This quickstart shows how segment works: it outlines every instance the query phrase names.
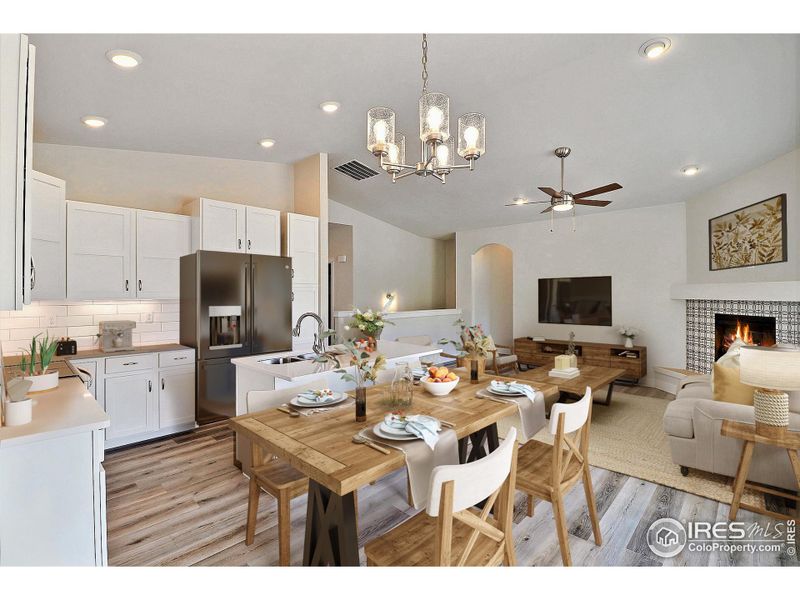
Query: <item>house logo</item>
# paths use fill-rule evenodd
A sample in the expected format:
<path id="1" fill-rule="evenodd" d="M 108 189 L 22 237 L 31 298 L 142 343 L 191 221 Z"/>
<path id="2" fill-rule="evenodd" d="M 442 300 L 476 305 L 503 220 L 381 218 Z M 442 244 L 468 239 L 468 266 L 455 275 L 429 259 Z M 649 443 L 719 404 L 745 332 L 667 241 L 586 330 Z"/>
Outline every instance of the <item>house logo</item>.
<path id="1" fill-rule="evenodd" d="M 670 558 L 678 555 L 685 548 L 687 541 L 687 533 L 682 523 L 673 518 L 661 518 L 652 523 L 647 532 L 647 540 L 650 550 L 657 556 L 663 558 Z"/>

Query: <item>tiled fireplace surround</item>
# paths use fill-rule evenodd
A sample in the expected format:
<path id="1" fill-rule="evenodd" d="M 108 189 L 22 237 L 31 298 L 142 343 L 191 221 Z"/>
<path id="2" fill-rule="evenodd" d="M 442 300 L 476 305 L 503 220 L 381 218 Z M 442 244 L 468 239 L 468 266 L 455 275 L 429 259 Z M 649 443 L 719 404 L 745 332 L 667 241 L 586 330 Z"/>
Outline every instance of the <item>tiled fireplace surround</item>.
<path id="1" fill-rule="evenodd" d="M 777 342 L 800 344 L 800 302 L 778 301 L 727 300 L 686 300 L 686 369 L 709 374 L 714 361 L 714 316 L 718 313 L 752 316 L 768 316 L 776 318 L 776 336 Z"/>

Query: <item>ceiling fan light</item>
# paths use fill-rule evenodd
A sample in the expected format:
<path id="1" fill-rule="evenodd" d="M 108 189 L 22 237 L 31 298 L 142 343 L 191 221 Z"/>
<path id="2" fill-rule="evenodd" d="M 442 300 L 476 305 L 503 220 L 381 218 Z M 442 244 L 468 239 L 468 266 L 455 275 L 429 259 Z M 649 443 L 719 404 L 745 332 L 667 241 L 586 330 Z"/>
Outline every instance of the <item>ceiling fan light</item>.
<path id="1" fill-rule="evenodd" d="M 446 142 L 450 137 L 449 124 L 449 97 L 445 94 L 438 92 L 427 92 L 420 97 L 419 104 L 419 122 L 420 138 L 423 142 L 438 141 Z"/>
<path id="2" fill-rule="evenodd" d="M 561 204 L 557 204 L 553 205 L 553 210 L 559 212 L 565 212 L 571 210 L 573 207 L 573 203 L 563 203 Z"/>
<path id="3" fill-rule="evenodd" d="M 395 143 L 395 114 L 392 109 L 385 107 L 372 107 L 367 114 L 367 149 L 376 156 L 385 155 L 389 149 L 389 145 Z"/>
<path id="4" fill-rule="evenodd" d="M 458 118 L 458 154 L 467 160 L 480 158 L 485 152 L 485 116 L 480 113 L 467 113 Z"/>

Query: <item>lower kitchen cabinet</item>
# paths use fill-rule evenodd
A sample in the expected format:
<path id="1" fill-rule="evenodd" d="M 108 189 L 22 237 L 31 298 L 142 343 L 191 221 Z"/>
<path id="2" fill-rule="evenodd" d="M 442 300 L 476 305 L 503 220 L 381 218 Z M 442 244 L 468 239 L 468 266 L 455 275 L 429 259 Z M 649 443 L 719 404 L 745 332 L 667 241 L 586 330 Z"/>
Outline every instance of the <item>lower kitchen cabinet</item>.
<path id="1" fill-rule="evenodd" d="M 195 423 L 195 371 L 193 363 L 191 367 L 178 367 L 161 370 L 159 388 L 159 428 L 162 429 Z"/>
<path id="2" fill-rule="evenodd" d="M 105 380 L 105 409 L 112 422 L 106 431 L 106 446 L 109 447 L 109 442 L 134 436 L 139 436 L 146 433 L 158 430 L 158 398 L 154 385 L 155 373 L 151 371 L 132 374 L 107 376 Z"/>

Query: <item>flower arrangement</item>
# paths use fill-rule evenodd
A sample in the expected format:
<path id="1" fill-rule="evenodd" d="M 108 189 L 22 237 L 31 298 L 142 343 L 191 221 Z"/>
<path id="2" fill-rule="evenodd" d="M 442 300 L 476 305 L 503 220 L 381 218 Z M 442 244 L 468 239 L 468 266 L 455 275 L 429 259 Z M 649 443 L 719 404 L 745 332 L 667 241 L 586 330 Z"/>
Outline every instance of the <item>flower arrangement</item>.
<path id="1" fill-rule="evenodd" d="M 569 334 L 569 339 L 568 346 L 565 352 L 566 355 L 573 356 L 577 354 L 576 346 L 575 341 L 575 333 L 571 330 Z"/>
<path id="2" fill-rule="evenodd" d="M 467 325 L 463 319 L 459 319 L 453 324 L 460 328 L 461 333 L 458 341 L 445 338 L 440 339 L 439 344 L 452 344 L 456 349 L 460 356 L 473 358 L 486 357 L 492 349 L 490 339 L 484 332 L 481 325 Z"/>
<path id="3" fill-rule="evenodd" d="M 29 349 L 22 349 L 22 355 L 19 366 L 24 376 L 28 377 L 42 375 L 46 374 L 49 366 L 55 354 L 58 340 L 50 338 L 46 333 L 40 342 L 38 338 L 43 334 L 36 334 L 32 339 Z"/>
<path id="4" fill-rule="evenodd" d="M 353 375 L 341 367 L 341 362 L 337 356 L 336 360 L 338 368 L 335 372 L 342 375 L 341 379 L 344 381 L 355 383 L 357 387 L 362 387 L 368 382 L 375 383 L 379 372 L 386 368 L 386 359 L 384 355 L 378 354 L 372 361 L 363 342 L 348 341 L 343 344 L 347 349 L 350 356 L 350 365 L 356 367 Z"/>
<path id="5" fill-rule="evenodd" d="M 633 340 L 639 333 L 637 329 L 628 326 L 624 326 L 619 329 L 619 334 L 626 338 Z"/>
<path id="6" fill-rule="evenodd" d="M 385 318 L 385 313 L 368 309 L 364 312 L 355 307 L 351 323 L 345 329 L 357 329 L 361 332 L 370 337 L 376 337 L 380 334 L 385 324 L 395 324 Z"/>

